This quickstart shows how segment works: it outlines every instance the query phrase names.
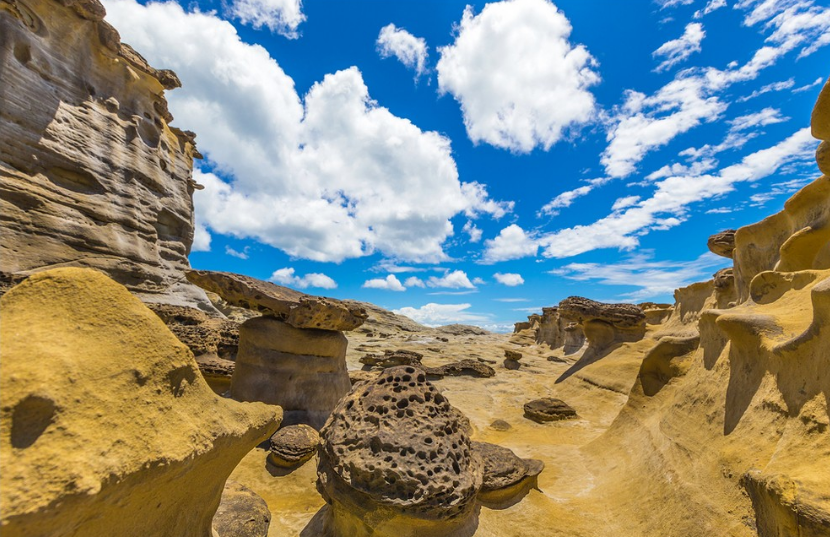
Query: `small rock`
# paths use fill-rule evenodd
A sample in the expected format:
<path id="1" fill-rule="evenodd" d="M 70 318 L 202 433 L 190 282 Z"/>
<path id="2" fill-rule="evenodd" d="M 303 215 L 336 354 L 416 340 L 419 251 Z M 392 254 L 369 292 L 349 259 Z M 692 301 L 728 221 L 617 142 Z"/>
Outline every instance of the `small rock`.
<path id="1" fill-rule="evenodd" d="M 426 375 L 431 378 L 440 378 L 446 376 L 461 376 L 465 375 L 482 378 L 488 378 L 495 375 L 494 369 L 478 361 L 469 359 L 465 359 L 460 361 L 451 363 L 436 367 L 425 368 Z"/>
<path id="2" fill-rule="evenodd" d="M 319 434 L 313 427 L 303 424 L 284 427 L 277 431 L 270 439 L 270 449 L 268 457 L 268 461 L 276 466 L 283 468 L 293 468 L 301 465 L 308 461 L 315 453 L 321 441 Z"/>
<path id="3" fill-rule="evenodd" d="M 227 481 L 224 488 L 219 506 L 214 516 L 212 525 L 215 533 L 218 537 L 267 537 L 271 519 L 270 509 L 264 499 L 250 489 L 234 481 Z"/>
<path id="4" fill-rule="evenodd" d="M 545 398 L 537 399 L 529 402 L 524 405 L 524 417 L 533 421 L 540 423 L 576 418 L 576 411 L 560 399 L 547 397 Z"/>
<path id="5" fill-rule="evenodd" d="M 547 357 L 548 361 L 560 363 L 569 363 L 563 358 L 555 355 L 551 355 Z"/>
<path id="6" fill-rule="evenodd" d="M 503 363 L 504 367 L 509 370 L 517 370 L 519 369 L 521 365 L 519 361 L 511 359 L 505 359 Z"/>
<path id="7" fill-rule="evenodd" d="M 489 425 L 493 429 L 502 432 L 510 430 L 513 427 L 509 423 L 504 420 L 500 419 L 496 419 Z"/>
<path id="8" fill-rule="evenodd" d="M 538 476 L 544 468 L 544 462 L 533 459 L 522 459 L 515 455 L 510 449 L 490 443 L 480 442 L 472 442 L 472 450 L 480 456 L 484 464 L 484 472 L 481 492 L 487 492 L 505 488 L 516 484 L 525 478 Z"/>
<path id="9" fill-rule="evenodd" d="M 511 350 L 505 350 L 504 353 L 505 358 L 509 360 L 513 360 L 516 361 L 520 360 L 523 356 L 524 355 L 520 352 Z"/>

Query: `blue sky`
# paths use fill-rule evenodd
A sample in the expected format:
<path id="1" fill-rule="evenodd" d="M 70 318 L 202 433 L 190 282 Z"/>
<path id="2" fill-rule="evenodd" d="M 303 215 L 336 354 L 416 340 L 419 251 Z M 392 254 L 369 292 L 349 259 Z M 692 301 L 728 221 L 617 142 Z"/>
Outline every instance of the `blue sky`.
<path id="1" fill-rule="evenodd" d="M 197 131 L 197 145 L 206 158 L 196 162 L 195 179 L 206 187 L 194 195 L 198 229 L 190 264 L 197 268 L 238 272 L 318 294 L 369 301 L 431 325 L 461 322 L 502 330 L 531 313 L 573 294 L 605 301 L 670 301 L 673 288 L 706 279 L 729 262 L 706 252 L 706 238 L 715 232 L 752 223 L 780 210 L 791 193 L 818 176 L 808 127 L 811 108 L 830 70 L 830 5 L 821 0 L 667 0 L 651 1 L 517 0 L 498 2 L 233 0 L 151 3 L 133 0 L 104 0 L 110 23 L 156 67 L 176 70 L 184 86 L 167 94 L 176 127 Z"/>

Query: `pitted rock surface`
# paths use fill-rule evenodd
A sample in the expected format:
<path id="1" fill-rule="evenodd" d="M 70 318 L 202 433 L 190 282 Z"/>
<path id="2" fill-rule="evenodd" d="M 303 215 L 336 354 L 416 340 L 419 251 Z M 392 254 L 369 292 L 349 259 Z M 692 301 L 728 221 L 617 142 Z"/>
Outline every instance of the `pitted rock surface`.
<path id="1" fill-rule="evenodd" d="M 394 509 L 406 515 L 431 520 L 446 520 L 468 512 L 472 507 L 482 481 L 481 461 L 472 454 L 468 420 L 427 380 L 423 370 L 408 365 L 388 369 L 374 382 L 360 384 L 346 397 L 341 400 L 321 432 L 323 441 L 318 468 L 318 490 L 329 501 L 370 510 L 379 505 Z"/>
<path id="2" fill-rule="evenodd" d="M 270 438 L 270 449 L 268 461 L 277 466 L 285 468 L 290 468 L 298 466 L 309 460 L 315 453 L 321 441 L 319 433 L 312 427 L 304 424 L 283 427 Z"/>
<path id="3" fill-rule="evenodd" d="M 442 365 L 438 367 L 429 367 L 424 369 L 429 377 L 440 378 L 447 376 L 470 376 L 482 378 L 488 378 L 495 375 L 495 370 L 489 366 L 476 360 L 467 359 Z"/>
<path id="4" fill-rule="evenodd" d="M 533 477 L 539 475 L 544 468 L 544 462 L 534 459 L 523 459 L 515 455 L 512 450 L 495 444 L 483 442 L 472 442 L 473 451 L 481 457 L 483 464 L 483 482 L 481 491 L 486 492 L 505 488 L 515 484 L 527 477 Z"/>
<path id="5" fill-rule="evenodd" d="M 525 417 L 529 419 L 540 423 L 568 419 L 576 417 L 576 411 L 562 400 L 554 398 L 547 397 L 528 402 L 524 406 Z"/>
<path id="6" fill-rule="evenodd" d="M 197 358 L 203 357 L 206 359 L 216 357 L 226 360 L 235 360 L 239 343 L 239 323 L 230 320 L 209 316 L 200 310 L 194 308 L 164 304 L 148 304 L 148 307 L 158 315 L 181 342 L 188 346 Z"/>
<path id="7" fill-rule="evenodd" d="M 421 366 L 422 354 L 414 351 L 404 350 L 385 350 L 383 355 L 372 354 L 368 354 L 362 357 L 359 361 L 366 365 L 384 369 L 397 366 L 408 365 Z"/>
<path id="8" fill-rule="evenodd" d="M 607 304 L 576 296 L 571 296 L 560 302 L 558 309 L 559 315 L 581 322 L 592 320 L 604 321 L 619 328 L 633 328 L 642 325 L 645 321 L 645 314 L 639 306 L 632 304 Z"/>
<path id="9" fill-rule="evenodd" d="M 717 255 L 731 259 L 733 257 L 733 253 L 735 246 L 735 236 L 736 230 L 733 229 L 729 229 L 713 235 L 708 238 L 707 245 L 709 250 Z"/>
<path id="10" fill-rule="evenodd" d="M 521 359 L 523 355 L 522 354 L 521 352 L 510 350 L 504 350 L 504 355 L 507 360 L 513 360 L 517 361 Z"/>
<path id="11" fill-rule="evenodd" d="M 261 312 L 266 315 L 273 316 L 296 328 L 305 328 L 342 331 L 349 331 L 361 326 L 368 316 L 365 309 L 352 303 L 348 304 L 335 299 L 307 295 L 291 289 L 246 276 L 232 273 L 200 270 L 190 270 L 185 272 L 188 281 L 218 295 L 231 304 Z"/>

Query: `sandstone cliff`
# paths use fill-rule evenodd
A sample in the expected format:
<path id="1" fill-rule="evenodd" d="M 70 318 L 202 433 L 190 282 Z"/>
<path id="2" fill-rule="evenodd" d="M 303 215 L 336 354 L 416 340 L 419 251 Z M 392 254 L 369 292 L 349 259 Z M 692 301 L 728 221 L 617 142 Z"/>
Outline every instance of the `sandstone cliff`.
<path id="1" fill-rule="evenodd" d="M 194 135 L 168 126 L 172 120 L 163 92 L 180 86 L 174 72 L 152 69 L 139 54 L 121 42 L 117 31 L 103 20 L 105 12 L 98 0 L 1 0 L 0 5 L 0 139 L 0 272 L 26 274 L 57 266 L 84 266 L 100 269 L 147 301 L 195 305 L 213 311 L 203 292 L 183 279 L 194 234 L 192 162 L 195 155 Z"/>

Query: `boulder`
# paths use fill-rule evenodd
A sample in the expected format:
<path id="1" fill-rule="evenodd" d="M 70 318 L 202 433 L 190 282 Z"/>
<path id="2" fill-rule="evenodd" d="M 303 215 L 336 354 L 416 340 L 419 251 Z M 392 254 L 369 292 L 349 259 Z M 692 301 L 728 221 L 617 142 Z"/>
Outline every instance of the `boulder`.
<path id="1" fill-rule="evenodd" d="M 317 488 L 330 505 L 328 516 L 334 535 L 352 536 L 373 535 L 471 535 L 469 528 L 475 526 L 475 499 L 482 482 L 481 460 L 473 454 L 469 437 L 470 424 L 427 379 L 423 370 L 408 365 L 388 369 L 374 382 L 359 385 L 339 403 L 321 432 L 323 441 L 319 455 Z"/>
<path id="2" fill-rule="evenodd" d="M 435 379 L 441 378 L 445 376 L 470 376 L 482 378 L 488 378 L 495 375 L 495 370 L 489 366 L 476 360 L 466 359 L 442 365 L 438 367 L 428 367 L 423 369 L 430 378 Z"/>
<path id="3" fill-rule="evenodd" d="M 576 411 L 562 400 L 554 398 L 546 397 L 547 398 L 536 399 L 524 404 L 524 417 L 539 423 L 569 419 L 576 417 Z"/>
<path id="4" fill-rule="evenodd" d="M 715 234 L 709 237 L 707 244 L 708 249 L 713 253 L 717 255 L 731 259 L 733 256 L 733 251 L 735 247 L 735 236 L 736 230 L 730 229 Z"/>
<path id="5" fill-rule="evenodd" d="M 281 416 L 280 408 L 261 404 L 242 404 L 217 397 L 202 378 L 191 352 L 165 326 L 161 320 L 124 287 L 96 270 L 62 267 L 34 274 L 0 298 L 3 361 L 0 382 L 0 500 L 3 506 L 0 524 L 4 537 L 36 535 L 108 535 L 129 536 L 166 535 L 208 537 L 225 480 L 246 453 L 276 430 Z"/>
<path id="6" fill-rule="evenodd" d="M 321 427 L 337 403 L 349 390 L 351 386 L 345 362 L 347 339 L 341 332 L 326 330 L 298 329 L 274 317 L 255 317 L 240 325 L 240 343 L 230 390 L 231 397 L 239 401 L 259 401 L 282 406 L 284 413 L 284 423 L 288 425 L 305 423 L 317 428 Z"/>
<path id="7" fill-rule="evenodd" d="M 495 419 L 490 425 L 491 428 L 497 431 L 504 432 L 513 428 L 507 421 L 500 419 Z"/>
<path id="8" fill-rule="evenodd" d="M 265 500 L 253 491 L 238 482 L 228 481 L 225 485 L 219 506 L 213 519 L 213 529 L 218 537 L 267 537 L 271 519 L 271 513 Z"/>
<path id="9" fill-rule="evenodd" d="M 248 308 L 279 319 L 296 328 L 302 328 L 339 331 L 352 330 L 362 325 L 368 316 L 365 309 L 352 303 L 345 303 L 335 299 L 307 295 L 291 289 L 246 276 L 232 273 L 201 270 L 190 270 L 185 273 L 188 280 L 208 291 L 215 293 L 232 305 Z"/>
<path id="10" fill-rule="evenodd" d="M 381 369 L 402 365 L 409 365 L 420 366 L 423 355 L 414 351 L 402 350 L 385 350 L 383 355 L 371 354 L 364 355 L 359 361 L 365 365 Z"/>
<path id="11" fill-rule="evenodd" d="M 481 501 L 493 504 L 503 504 L 531 488 L 537 486 L 537 476 L 544 470 L 544 464 L 541 460 L 519 458 L 512 450 L 495 444 L 483 442 L 472 442 L 472 448 L 474 453 L 481 457 L 483 464 L 483 480 L 478 499 Z"/>
<path id="12" fill-rule="evenodd" d="M 504 355 L 507 360 L 513 360 L 517 361 L 521 359 L 523 355 L 522 354 L 521 352 L 506 349 L 505 351 L 504 349 Z"/>
<path id="13" fill-rule="evenodd" d="M 193 135 L 172 127 L 164 91 L 178 85 L 172 72 L 153 69 L 140 55 L 121 42 L 117 31 L 103 20 L 104 8 L 97 0 L 70 1 L 32 0 L 24 2 L 3 2 L 0 17 L 0 72 L 2 76 L 2 112 L 0 119 L 0 224 L 3 230 L 0 251 L 3 271 L 24 275 L 59 266 L 91 267 L 101 270 L 146 301 L 187 305 L 213 311 L 203 291 L 183 279 L 194 235 L 193 191 L 198 187 L 192 178 L 193 157 L 199 157 Z"/>
<path id="14" fill-rule="evenodd" d="M 268 461 L 278 467 L 285 468 L 294 468 L 300 466 L 313 457 L 321 441 L 319 433 L 313 428 L 307 425 L 301 424 L 281 428 L 270 438 Z"/>

